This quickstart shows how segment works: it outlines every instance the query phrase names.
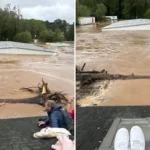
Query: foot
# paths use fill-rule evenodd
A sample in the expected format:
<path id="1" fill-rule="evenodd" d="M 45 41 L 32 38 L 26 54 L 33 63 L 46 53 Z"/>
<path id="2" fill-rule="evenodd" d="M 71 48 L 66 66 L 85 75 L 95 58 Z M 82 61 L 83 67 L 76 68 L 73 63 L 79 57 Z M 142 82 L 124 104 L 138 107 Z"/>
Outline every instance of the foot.
<path id="1" fill-rule="evenodd" d="M 128 146 L 129 148 L 129 133 L 127 129 L 123 128 L 122 128 L 118 130 L 115 137 L 114 146 L 114 150 L 129 150 Z"/>
<path id="2" fill-rule="evenodd" d="M 131 150 L 145 150 L 145 141 L 144 134 L 142 130 L 139 126 L 136 126 L 132 127 L 132 128 L 130 132 L 130 138 Z"/>

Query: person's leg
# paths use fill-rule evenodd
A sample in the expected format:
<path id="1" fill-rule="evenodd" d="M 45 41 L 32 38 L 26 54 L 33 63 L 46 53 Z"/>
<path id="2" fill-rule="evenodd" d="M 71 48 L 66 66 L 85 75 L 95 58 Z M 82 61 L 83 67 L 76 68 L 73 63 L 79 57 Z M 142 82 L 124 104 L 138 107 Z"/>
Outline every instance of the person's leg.
<path id="1" fill-rule="evenodd" d="M 128 150 L 129 148 L 129 133 L 127 129 L 126 128 L 122 128 L 118 130 L 115 137 L 114 146 L 114 150 Z"/>
<path id="2" fill-rule="evenodd" d="M 132 128 L 130 132 L 130 140 L 131 150 L 145 150 L 145 141 L 144 134 L 142 130 L 139 126 L 136 126 L 132 127 Z"/>

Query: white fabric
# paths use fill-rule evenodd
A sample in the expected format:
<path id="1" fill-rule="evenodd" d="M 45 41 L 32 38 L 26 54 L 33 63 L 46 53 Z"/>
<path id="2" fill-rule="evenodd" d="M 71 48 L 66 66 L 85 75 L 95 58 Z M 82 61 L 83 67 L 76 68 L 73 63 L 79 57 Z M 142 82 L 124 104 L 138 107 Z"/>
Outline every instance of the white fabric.
<path id="1" fill-rule="evenodd" d="M 33 137 L 36 138 L 49 138 L 56 137 L 60 135 L 64 135 L 68 136 L 72 134 L 67 130 L 63 128 L 52 128 L 48 127 L 43 129 L 39 132 L 37 132 L 33 134 Z"/>
<path id="2" fill-rule="evenodd" d="M 118 130 L 115 137 L 114 145 L 114 149 L 117 150 L 128 150 L 129 144 L 129 133 L 127 129 L 126 128 L 122 128 Z"/>
<path id="3" fill-rule="evenodd" d="M 139 126 L 136 126 L 132 127 L 132 128 L 130 132 L 130 138 L 131 150 L 145 150 L 145 140 L 144 135 L 142 130 Z"/>

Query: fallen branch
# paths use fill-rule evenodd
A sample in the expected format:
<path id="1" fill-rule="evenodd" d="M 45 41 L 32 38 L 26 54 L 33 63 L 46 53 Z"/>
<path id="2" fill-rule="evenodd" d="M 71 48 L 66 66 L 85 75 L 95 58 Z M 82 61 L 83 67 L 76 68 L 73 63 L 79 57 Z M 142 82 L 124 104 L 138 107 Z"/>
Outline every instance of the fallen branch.
<path id="1" fill-rule="evenodd" d="M 34 87 L 21 88 L 21 90 L 25 90 L 29 92 L 38 94 L 38 95 L 32 98 L 18 99 L 0 99 L 0 103 L 3 103 L 1 104 L 0 105 L 0 106 L 5 104 L 6 103 L 26 103 L 35 104 L 39 104 L 43 106 L 44 106 L 46 101 L 49 100 L 53 100 L 57 103 L 63 103 L 63 104 L 68 102 L 68 99 L 66 98 L 64 93 L 60 92 L 51 92 L 48 87 L 48 83 L 44 82 L 43 78 L 42 80 L 42 85 L 38 84 L 38 87 Z M 35 89 L 37 88 L 37 90 L 33 90 L 33 88 Z"/>
<path id="2" fill-rule="evenodd" d="M 108 72 L 107 71 L 103 69 L 102 71 L 86 71 L 78 70 L 76 73 L 76 80 L 81 82 L 82 85 L 86 84 L 90 83 L 89 84 L 97 80 L 129 80 L 144 79 L 150 79 L 150 76 L 142 75 L 134 75 L 133 73 L 130 75 L 114 74 L 108 74 Z"/>
<path id="3" fill-rule="evenodd" d="M 6 101 L 4 101 L 1 105 L 0 103 L 0 107 L 4 106 Z"/>
<path id="4" fill-rule="evenodd" d="M 126 80 L 141 79 L 150 79 L 150 76 L 145 76 L 130 74 L 132 75 L 128 75 L 114 74 L 107 74 L 96 72 L 80 72 L 82 73 L 77 73 L 76 76 L 76 80 L 81 80 L 85 78 L 91 78 L 93 80 Z"/>

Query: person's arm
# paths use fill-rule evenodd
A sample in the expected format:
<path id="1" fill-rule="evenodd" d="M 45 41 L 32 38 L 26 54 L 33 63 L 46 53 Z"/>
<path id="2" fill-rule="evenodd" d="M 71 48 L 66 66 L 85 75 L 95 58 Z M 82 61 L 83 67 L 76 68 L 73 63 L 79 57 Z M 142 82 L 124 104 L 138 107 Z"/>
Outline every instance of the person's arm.
<path id="1" fill-rule="evenodd" d="M 58 117 L 57 113 L 52 113 L 51 116 L 51 127 L 56 128 L 58 127 Z"/>
<path id="2" fill-rule="evenodd" d="M 74 97 L 72 97 L 68 100 L 67 111 L 67 112 L 71 114 L 72 112 L 72 103 L 74 99 Z"/>
<path id="3" fill-rule="evenodd" d="M 48 124 L 49 123 L 49 119 L 48 117 L 45 121 L 44 119 L 45 124 Z"/>
<path id="4" fill-rule="evenodd" d="M 71 104 L 72 106 L 71 102 L 68 102 L 67 108 L 67 112 L 70 113 L 72 112 L 71 106 L 72 108 Z"/>

